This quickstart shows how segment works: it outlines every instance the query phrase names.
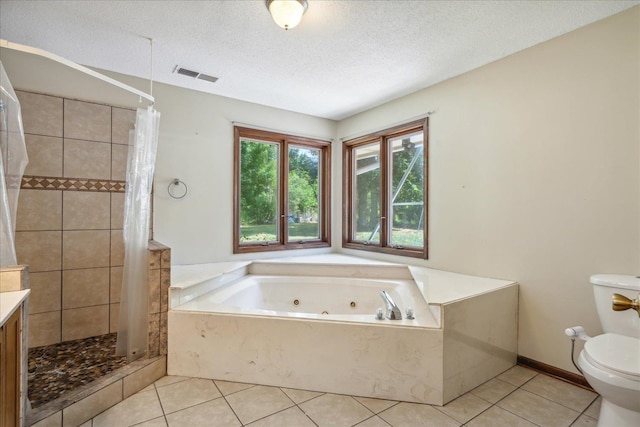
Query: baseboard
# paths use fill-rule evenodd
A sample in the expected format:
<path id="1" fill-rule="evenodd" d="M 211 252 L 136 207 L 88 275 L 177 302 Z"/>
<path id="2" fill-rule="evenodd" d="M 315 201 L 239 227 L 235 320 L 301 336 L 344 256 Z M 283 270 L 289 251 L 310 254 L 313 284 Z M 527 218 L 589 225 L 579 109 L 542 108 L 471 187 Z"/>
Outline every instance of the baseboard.
<path id="1" fill-rule="evenodd" d="M 518 355 L 517 360 L 518 365 L 524 366 L 550 376 L 554 377 L 590 391 L 594 391 L 585 378 L 581 375 L 570 372 L 544 363 L 522 356 Z"/>

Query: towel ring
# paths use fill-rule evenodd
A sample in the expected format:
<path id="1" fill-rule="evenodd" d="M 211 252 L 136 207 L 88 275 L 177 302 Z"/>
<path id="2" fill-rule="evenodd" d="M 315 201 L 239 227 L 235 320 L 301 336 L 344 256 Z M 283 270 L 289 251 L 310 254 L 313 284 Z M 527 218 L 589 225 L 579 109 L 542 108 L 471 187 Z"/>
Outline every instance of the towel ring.
<path id="1" fill-rule="evenodd" d="M 187 194 L 188 192 L 188 188 L 186 184 L 184 182 L 177 178 L 174 179 L 174 180 L 170 182 L 167 189 L 170 196 L 171 197 L 175 199 L 180 199 L 184 198 Z M 184 187 L 184 188 L 180 190 L 178 194 L 175 194 L 176 189 L 172 190 L 173 187 L 178 187 L 180 186 Z"/>

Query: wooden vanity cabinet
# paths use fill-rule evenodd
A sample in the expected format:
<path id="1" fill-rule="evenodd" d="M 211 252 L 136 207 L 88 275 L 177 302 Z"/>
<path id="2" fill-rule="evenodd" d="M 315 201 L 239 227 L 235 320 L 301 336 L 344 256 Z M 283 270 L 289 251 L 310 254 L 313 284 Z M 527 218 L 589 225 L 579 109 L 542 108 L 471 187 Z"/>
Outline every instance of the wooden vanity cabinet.
<path id="1" fill-rule="evenodd" d="M 20 422 L 20 383 L 21 375 L 20 371 L 21 357 L 21 329 L 22 307 L 19 307 L 0 328 L 0 427 L 10 427 L 19 426 Z"/>

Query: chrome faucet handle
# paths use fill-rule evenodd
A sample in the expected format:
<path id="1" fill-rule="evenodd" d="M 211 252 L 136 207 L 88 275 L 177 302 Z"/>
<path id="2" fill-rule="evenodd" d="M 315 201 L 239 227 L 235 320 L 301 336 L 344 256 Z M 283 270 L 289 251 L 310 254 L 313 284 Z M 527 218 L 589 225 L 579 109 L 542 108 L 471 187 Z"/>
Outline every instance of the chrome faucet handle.
<path id="1" fill-rule="evenodd" d="M 410 320 L 414 320 L 415 318 L 414 314 L 414 310 L 412 307 L 408 307 L 406 310 L 406 319 Z"/>
<path id="2" fill-rule="evenodd" d="M 383 320 L 384 318 L 384 316 L 383 309 L 379 307 L 376 311 L 376 317 L 375 315 L 376 320 Z"/>
<path id="3" fill-rule="evenodd" d="M 402 315 L 400 310 L 388 293 L 383 289 L 379 294 L 382 298 L 386 306 L 386 318 L 390 320 L 402 320 Z"/>

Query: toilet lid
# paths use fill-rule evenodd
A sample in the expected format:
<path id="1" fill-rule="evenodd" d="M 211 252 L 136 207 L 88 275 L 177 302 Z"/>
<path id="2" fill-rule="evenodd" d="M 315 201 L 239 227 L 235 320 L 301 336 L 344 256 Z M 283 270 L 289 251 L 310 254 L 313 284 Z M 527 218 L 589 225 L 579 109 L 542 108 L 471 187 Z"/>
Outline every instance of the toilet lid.
<path id="1" fill-rule="evenodd" d="M 595 362 L 606 368 L 629 375 L 636 376 L 640 376 L 640 340 L 635 338 L 616 334 L 607 333 L 595 337 L 589 340 L 585 344 L 584 349 L 589 357 Z"/>

